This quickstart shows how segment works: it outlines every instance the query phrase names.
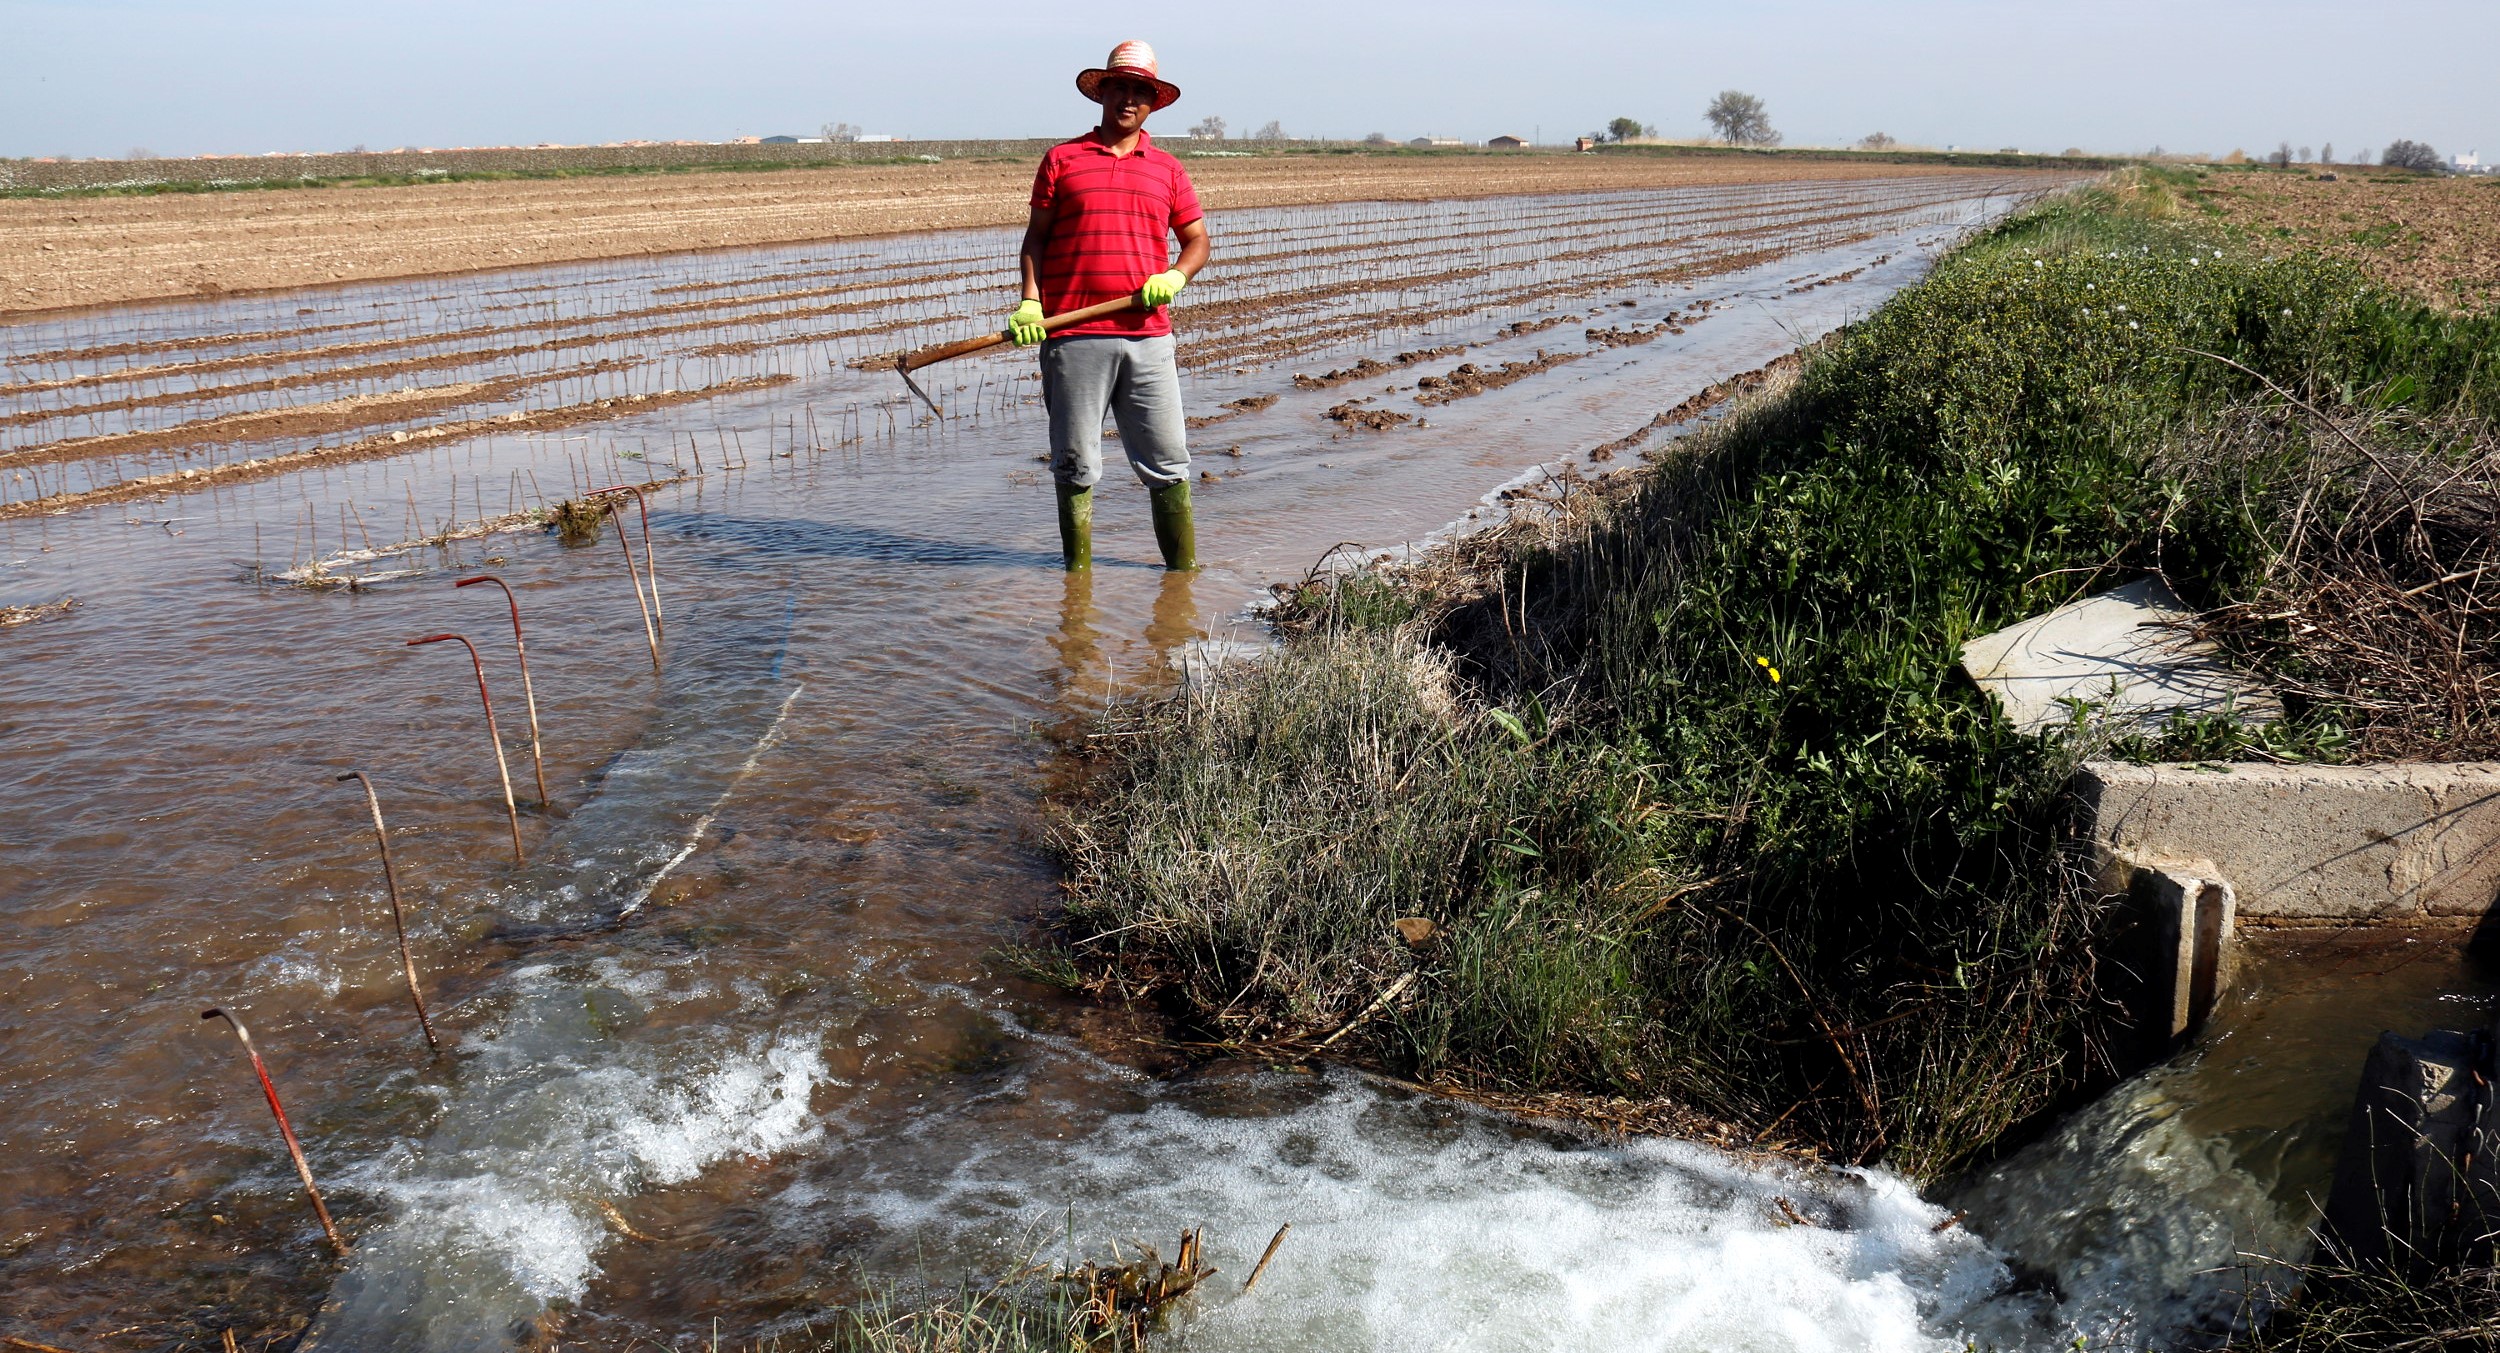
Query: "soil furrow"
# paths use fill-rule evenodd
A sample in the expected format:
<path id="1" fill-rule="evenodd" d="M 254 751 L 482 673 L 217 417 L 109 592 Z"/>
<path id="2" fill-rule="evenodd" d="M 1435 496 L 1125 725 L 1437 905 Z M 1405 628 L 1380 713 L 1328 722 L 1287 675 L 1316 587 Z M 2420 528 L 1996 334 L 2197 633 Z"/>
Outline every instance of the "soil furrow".
<path id="1" fill-rule="evenodd" d="M 377 435 L 346 444 L 131 479 L 118 484 L 0 504 L 0 518 L 59 514 L 111 503 L 178 493 L 285 475 L 310 468 L 391 457 L 479 435 L 544 431 L 624 417 L 784 385 L 794 378 L 784 374 L 748 378 L 695 389 L 625 397 L 540 411 L 457 421 Z"/>

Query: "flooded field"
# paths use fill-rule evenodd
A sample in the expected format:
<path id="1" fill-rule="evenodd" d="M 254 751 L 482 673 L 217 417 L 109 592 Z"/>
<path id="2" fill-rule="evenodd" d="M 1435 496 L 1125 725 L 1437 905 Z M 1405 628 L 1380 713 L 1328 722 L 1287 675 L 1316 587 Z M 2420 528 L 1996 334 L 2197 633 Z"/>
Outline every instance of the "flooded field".
<path id="1" fill-rule="evenodd" d="M 1884 1176 L 1812 1177 L 1672 1143 L 1594 1146 L 1341 1075 L 1224 1064 L 1183 1073 L 1146 1025 L 1019 978 L 1005 953 L 1053 903 L 1057 880 L 1037 845 L 1059 750 L 1099 708 L 1260 634 L 1246 608 L 1345 543 L 1385 550 L 1438 532 L 1523 475 L 1620 465 L 1674 428 L 1656 416 L 1880 303 L 1951 240 L 2039 185 L 1931 177 L 1219 213 L 1216 265 L 1179 306 L 1205 572 L 1157 570 L 1141 492 L 1107 473 L 1093 576 L 1059 572 L 1032 356 L 1010 352 L 922 372 L 947 414 L 934 419 L 867 358 L 988 329 L 1002 313 L 1015 236 L 987 231 L 564 267 L 79 314 L 0 328 L 0 605 L 55 608 L 0 635 L 0 1072 L 13 1109 L 0 1124 L 0 1334 L 93 1349 L 305 1343 L 325 1350 L 682 1347 L 801 1336 L 834 1303 L 1203 1225 L 1222 1278 L 1178 1337 L 1198 1349 L 1938 1349 L 2063 1341 L 1990 1242 Z M 648 483 L 661 612 L 657 671 L 614 530 L 573 546 L 518 519 L 614 483 Z M 312 1222 L 239 1048 L 206 1006 L 249 1021 L 354 1253 L 337 1261 Z M 376 783 L 444 1056 L 429 1059 L 404 988 L 356 768 Z M 453 631 L 477 642 L 522 806 L 518 866 L 466 654 L 406 641 Z M 452 582 L 488 571 L 513 585 L 526 624 L 549 803 L 538 804 L 502 593 Z M 1252 1298 L 1233 1283 L 1285 1221 L 1296 1229 Z"/>

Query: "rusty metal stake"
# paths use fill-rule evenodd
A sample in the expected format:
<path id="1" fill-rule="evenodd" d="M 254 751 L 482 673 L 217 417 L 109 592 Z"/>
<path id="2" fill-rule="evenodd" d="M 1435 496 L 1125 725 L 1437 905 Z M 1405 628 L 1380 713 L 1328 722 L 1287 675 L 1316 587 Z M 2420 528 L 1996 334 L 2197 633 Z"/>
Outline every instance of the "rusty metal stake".
<path id="1" fill-rule="evenodd" d="M 658 638 L 649 604 L 644 595 L 640 573 L 636 566 L 632 550 L 616 504 L 611 502 L 605 505 L 608 515 L 615 520 L 616 532 L 628 566 L 629 578 L 633 583 L 645 630 L 655 673 L 661 670 Z"/>
<path id="2" fill-rule="evenodd" d="M 405 933 L 403 913 L 388 843 L 387 832 L 375 789 L 362 771 L 351 771 L 334 778 L 340 782 L 355 780 L 363 787 L 371 812 L 379 846 L 399 952 L 409 993 L 430 1051 L 440 1054 L 440 1045 L 422 997 L 418 976 Z"/>
<path id="3" fill-rule="evenodd" d="M 212 1008 L 202 1012 L 202 1020 L 225 1019 L 244 1047 L 282 1135 L 287 1151 L 304 1186 L 327 1238 L 338 1255 L 345 1258 L 350 1251 L 333 1222 L 315 1182 L 297 1138 L 292 1129 L 264 1063 L 243 1023 L 222 1009 Z"/>
<path id="4" fill-rule="evenodd" d="M 503 790 L 516 866 L 523 864 L 523 851 L 516 804 L 510 781 L 507 764 L 497 728 L 481 660 L 474 646 L 464 635 L 446 633 L 408 640 L 405 646 L 421 646 L 446 641 L 460 641 L 471 657 L 491 742 L 493 746 Z"/>
<path id="5" fill-rule="evenodd" d="M 647 498 L 642 488 L 635 485 L 618 485 L 592 491 L 589 496 L 595 497 L 617 493 L 631 493 L 637 501 L 643 545 L 643 569 L 649 585 L 650 603 L 655 627 L 662 637 L 665 633 L 665 621 L 656 579 L 656 552 L 652 546 L 649 528 Z"/>
<path id="6" fill-rule="evenodd" d="M 502 589 L 508 601 L 529 722 L 534 774 L 542 811 L 551 805 L 545 781 L 540 731 L 517 601 L 510 587 L 495 575 L 478 575 L 455 582 L 455 588 L 463 588 L 480 583 L 493 583 Z"/>

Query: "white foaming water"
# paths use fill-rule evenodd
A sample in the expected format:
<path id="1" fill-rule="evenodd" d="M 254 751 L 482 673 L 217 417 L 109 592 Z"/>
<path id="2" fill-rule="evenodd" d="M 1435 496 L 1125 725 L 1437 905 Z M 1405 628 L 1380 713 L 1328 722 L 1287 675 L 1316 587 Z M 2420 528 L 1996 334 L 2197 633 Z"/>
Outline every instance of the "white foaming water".
<path id="1" fill-rule="evenodd" d="M 1168 1102 L 1115 1118 L 1073 1143 L 966 1143 L 970 1154 L 940 1180 L 806 1205 L 865 1214 L 893 1239 L 925 1252 L 1005 1251 L 1068 1217 L 1080 1241 L 1107 1233 L 1167 1245 L 1183 1226 L 1204 1226 L 1209 1260 L 1223 1269 L 1177 1337 L 1188 1350 L 1611 1350 L 1691 1353 L 1962 1350 L 1966 1327 L 2000 1322 L 1987 1305 L 2012 1276 L 1984 1242 L 1960 1229 L 1934 1230 L 1946 1215 L 1890 1175 L 1767 1166 L 1669 1140 L 1598 1146 L 1524 1131 L 1489 1115 L 1333 1076 L 1300 1108 L 1257 1116 Z M 1294 1226 L 1254 1295 L 1240 1298 L 1239 1285 L 1277 1224 Z M 1782 1199 L 1810 1224 L 1791 1222 Z"/>
<path id="2" fill-rule="evenodd" d="M 610 1236 L 600 1207 L 652 1186 L 685 1182 L 724 1158 L 785 1152 L 821 1140 L 826 1124 L 809 1106 L 815 1087 L 830 1079 L 817 1033 L 795 1030 L 730 1039 L 655 1044 L 615 1036 L 641 1019 L 641 1001 L 663 996 L 646 974 L 632 993 L 608 985 L 584 987 L 547 968 L 516 975 L 519 998 L 492 1035 L 473 1040 L 465 1051 L 459 1095 L 425 1142 L 386 1156 L 343 1181 L 388 1198 L 391 1221 L 366 1237 L 305 1349 L 443 1350 L 505 1347 L 552 1303 L 580 1300 L 597 1274 L 597 1252 Z"/>
<path id="3" fill-rule="evenodd" d="M 300 939 L 293 947 L 266 955 L 252 965 L 246 979 L 256 988 L 291 988 L 316 993 L 325 998 L 336 998 L 345 978 L 328 956 L 310 952 Z"/>

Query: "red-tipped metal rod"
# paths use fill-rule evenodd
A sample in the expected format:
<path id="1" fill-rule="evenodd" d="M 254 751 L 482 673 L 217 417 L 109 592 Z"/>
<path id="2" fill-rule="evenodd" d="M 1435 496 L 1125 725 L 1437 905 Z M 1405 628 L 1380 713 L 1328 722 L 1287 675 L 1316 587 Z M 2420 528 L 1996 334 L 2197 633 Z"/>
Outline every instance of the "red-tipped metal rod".
<path id="1" fill-rule="evenodd" d="M 658 633 L 665 637 L 665 619 L 656 580 L 656 552 L 653 548 L 649 529 L 647 497 L 641 487 L 634 485 L 619 485 L 592 491 L 592 497 L 618 493 L 631 493 L 638 505 L 643 546 L 643 572 L 648 581 L 653 620 Z"/>
<path id="2" fill-rule="evenodd" d="M 222 1009 L 212 1008 L 202 1012 L 202 1020 L 223 1019 L 228 1023 L 244 1047 L 281 1133 L 287 1150 L 327 1238 L 339 1257 L 348 1256 L 349 1248 L 337 1229 L 327 1209 L 263 1061 L 243 1023 Z"/>
<path id="3" fill-rule="evenodd" d="M 455 588 L 462 588 L 481 583 L 492 583 L 501 588 L 508 600 L 520 673 L 524 685 L 525 705 L 528 714 L 534 774 L 542 810 L 551 806 L 545 781 L 539 722 L 534 699 L 534 691 L 528 666 L 521 619 L 512 589 L 495 575 L 479 575 L 454 582 Z"/>
<path id="4" fill-rule="evenodd" d="M 374 787 L 362 771 L 351 771 L 334 778 L 340 782 L 355 780 L 363 787 L 372 816 L 386 881 L 391 913 L 407 987 L 430 1052 L 440 1053 L 440 1045 L 422 997 L 419 980 L 405 932 L 403 913 L 388 842 L 387 831 Z"/>
<path id="5" fill-rule="evenodd" d="M 511 834 L 516 866 L 523 862 L 523 848 L 518 824 L 517 807 L 481 661 L 474 646 L 464 635 L 445 633 L 408 640 L 406 646 L 427 645 L 445 641 L 461 642 L 472 660 L 486 722 L 498 767 Z"/>
<path id="6" fill-rule="evenodd" d="M 621 520 L 616 520 L 617 533 L 641 612 L 654 669 L 657 673 L 661 668 L 658 637 L 649 604 L 644 595 L 641 579 L 626 532 Z M 611 518 L 617 518 L 620 510 L 614 502 L 608 502 L 605 509 Z"/>

